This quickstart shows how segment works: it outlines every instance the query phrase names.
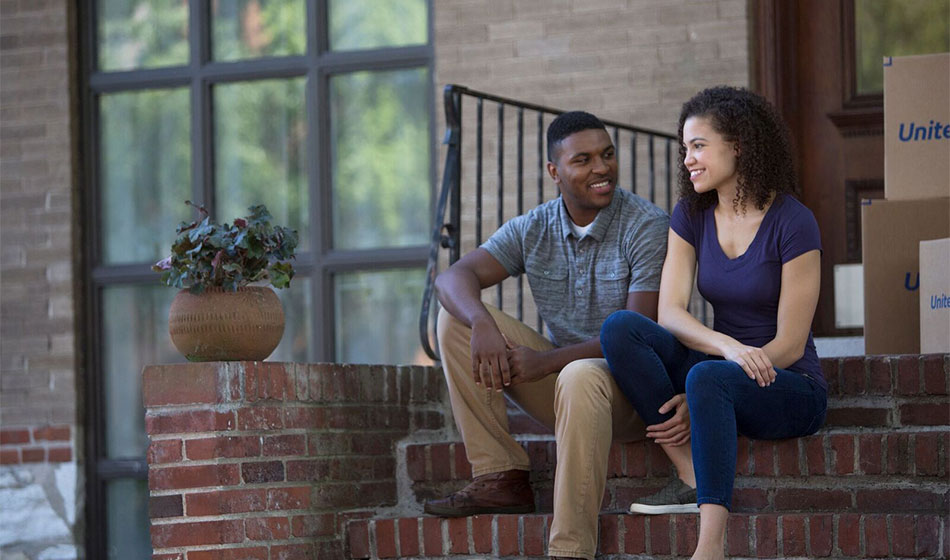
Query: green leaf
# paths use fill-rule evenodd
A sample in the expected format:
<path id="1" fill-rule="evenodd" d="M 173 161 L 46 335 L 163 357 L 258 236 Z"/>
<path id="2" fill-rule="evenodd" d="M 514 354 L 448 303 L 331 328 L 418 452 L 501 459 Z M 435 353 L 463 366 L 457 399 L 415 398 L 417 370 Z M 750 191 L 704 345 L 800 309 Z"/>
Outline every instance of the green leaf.
<path id="1" fill-rule="evenodd" d="M 296 230 L 271 224 L 271 216 L 264 205 L 250 206 L 250 216 L 236 219 L 233 225 L 220 225 L 212 221 L 206 209 L 188 202 L 202 216 L 200 221 L 180 224 L 169 258 L 161 261 L 161 280 L 165 285 L 188 288 L 194 293 L 199 293 L 208 287 L 218 286 L 233 290 L 252 282 L 268 280 L 276 287 L 286 287 L 294 273 L 291 262 L 299 239 Z"/>
<path id="2" fill-rule="evenodd" d="M 289 285 L 291 280 L 294 275 L 294 271 L 292 267 L 289 263 L 279 262 L 270 267 L 270 283 L 276 288 L 287 288 Z"/>

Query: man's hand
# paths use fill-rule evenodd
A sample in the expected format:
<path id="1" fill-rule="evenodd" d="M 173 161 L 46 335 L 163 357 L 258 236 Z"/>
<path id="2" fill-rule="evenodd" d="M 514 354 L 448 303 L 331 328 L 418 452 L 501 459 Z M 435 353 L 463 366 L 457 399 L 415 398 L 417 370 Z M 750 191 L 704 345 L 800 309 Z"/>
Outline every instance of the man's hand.
<path id="1" fill-rule="evenodd" d="M 511 376 L 507 357 L 506 340 L 494 322 L 490 317 L 487 321 L 473 323 L 472 329 L 471 344 L 472 371 L 476 384 L 501 392 L 503 387 L 511 384 Z"/>
<path id="2" fill-rule="evenodd" d="M 658 409 L 662 415 L 676 408 L 673 417 L 663 423 L 647 426 L 647 436 L 654 439 L 656 443 L 665 445 L 678 446 L 684 445 L 690 441 L 690 418 L 685 394 L 677 394 Z"/>
<path id="3" fill-rule="evenodd" d="M 511 385 L 514 385 L 536 381 L 545 377 L 552 372 L 546 371 L 543 363 L 544 353 L 525 346 L 517 345 L 507 341 L 507 358 L 508 366 L 511 372 Z"/>

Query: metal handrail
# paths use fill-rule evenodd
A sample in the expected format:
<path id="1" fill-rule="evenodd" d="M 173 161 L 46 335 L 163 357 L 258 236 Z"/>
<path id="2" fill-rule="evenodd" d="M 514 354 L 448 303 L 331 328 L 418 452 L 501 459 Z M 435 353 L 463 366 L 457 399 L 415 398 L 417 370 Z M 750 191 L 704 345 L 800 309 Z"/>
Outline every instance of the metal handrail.
<path id="1" fill-rule="evenodd" d="M 517 111 L 518 144 L 517 179 L 517 214 L 524 213 L 524 111 L 537 112 L 537 147 L 539 166 L 543 160 L 543 115 L 558 115 L 566 111 L 473 90 L 459 85 L 449 84 L 442 90 L 446 129 L 442 143 L 447 147 L 444 171 L 434 217 L 419 324 L 419 333 L 422 346 L 427 355 L 434 360 L 438 360 L 437 341 L 430 343 L 429 323 L 431 303 L 438 266 L 440 248 L 448 249 L 449 265 L 459 260 L 461 247 L 462 121 L 463 96 L 474 99 L 477 105 L 475 204 L 475 236 L 477 244 L 482 242 L 482 174 L 483 106 L 486 101 L 495 103 L 498 108 L 497 220 L 501 224 L 503 217 L 504 182 L 504 110 L 507 105 Z M 664 157 L 666 210 L 670 212 L 672 189 L 672 147 L 677 137 L 668 133 L 608 120 L 602 120 L 606 127 L 612 129 L 614 143 L 620 153 L 620 131 L 630 135 L 630 190 L 637 192 L 637 151 L 639 135 L 646 138 L 648 169 L 646 198 L 655 203 L 657 163 L 655 143 L 658 138 L 665 144 Z M 523 304 L 523 287 L 519 281 L 517 295 L 518 318 L 522 320 Z M 538 179 L 538 201 L 543 197 L 543 174 L 539 168 Z M 496 287 L 499 303 L 502 298 L 502 285 Z M 542 329 L 542 322 L 538 316 L 538 328 Z M 446 210 L 449 210 L 449 220 L 445 221 Z"/>

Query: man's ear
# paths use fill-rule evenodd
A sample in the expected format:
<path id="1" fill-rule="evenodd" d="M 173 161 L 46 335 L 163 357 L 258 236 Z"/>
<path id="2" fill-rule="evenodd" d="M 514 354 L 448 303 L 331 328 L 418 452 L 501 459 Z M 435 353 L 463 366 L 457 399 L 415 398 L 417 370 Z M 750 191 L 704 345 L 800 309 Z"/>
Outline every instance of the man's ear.
<path id="1" fill-rule="evenodd" d="M 733 142 L 733 147 L 735 156 L 737 157 L 741 154 L 741 150 L 738 142 Z"/>
<path id="2" fill-rule="evenodd" d="M 557 170 L 557 168 L 555 164 L 549 161 L 546 165 L 547 166 L 547 170 L 550 176 L 555 183 L 559 185 L 559 176 Z"/>

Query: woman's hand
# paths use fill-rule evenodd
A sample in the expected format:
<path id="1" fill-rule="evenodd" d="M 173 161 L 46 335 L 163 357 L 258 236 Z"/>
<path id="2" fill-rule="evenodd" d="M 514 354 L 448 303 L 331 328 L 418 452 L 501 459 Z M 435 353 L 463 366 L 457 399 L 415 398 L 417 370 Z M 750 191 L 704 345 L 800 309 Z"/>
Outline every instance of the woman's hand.
<path id="1" fill-rule="evenodd" d="M 763 349 L 742 344 L 737 341 L 733 341 L 723 349 L 722 355 L 725 359 L 739 364 L 750 378 L 757 382 L 760 387 L 766 387 L 773 382 L 777 374 L 769 357 Z"/>
<path id="2" fill-rule="evenodd" d="M 678 446 L 684 445 L 690 441 L 690 418 L 685 394 L 677 394 L 658 409 L 662 415 L 676 408 L 673 417 L 663 423 L 647 426 L 646 436 L 654 439 L 656 443 L 665 445 Z"/>

